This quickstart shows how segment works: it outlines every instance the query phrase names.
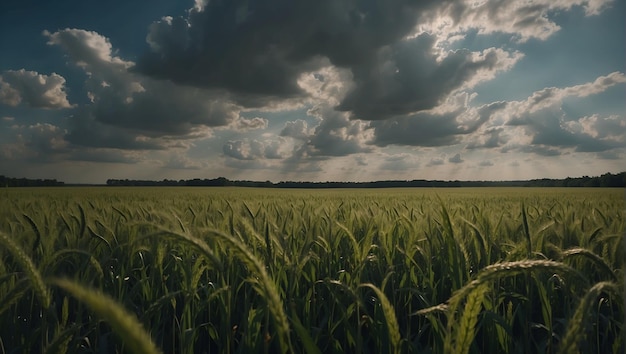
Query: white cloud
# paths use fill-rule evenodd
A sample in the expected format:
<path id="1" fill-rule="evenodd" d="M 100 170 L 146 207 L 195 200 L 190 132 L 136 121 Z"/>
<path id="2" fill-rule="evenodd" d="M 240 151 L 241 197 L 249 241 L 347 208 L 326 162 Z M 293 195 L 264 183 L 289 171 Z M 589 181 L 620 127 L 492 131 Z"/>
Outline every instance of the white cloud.
<path id="1" fill-rule="evenodd" d="M 291 147 L 284 139 L 280 137 L 274 140 L 268 140 L 260 141 L 255 139 L 251 140 L 231 140 L 223 145 L 223 152 L 225 156 L 240 160 L 278 159 L 282 159 L 286 157 L 289 152 Z"/>
<path id="2" fill-rule="evenodd" d="M 305 120 L 300 119 L 286 122 L 283 128 L 280 133 L 281 136 L 294 138 L 295 139 L 306 140 L 313 133 L 308 129 L 308 124 Z"/>
<path id="3" fill-rule="evenodd" d="M 608 75 L 599 77 L 593 81 L 563 88 L 553 87 L 546 88 L 533 92 L 527 99 L 518 101 L 496 102 L 475 108 L 478 111 L 482 111 L 486 119 L 480 127 L 463 139 L 467 144 L 466 149 L 485 148 L 498 148 L 503 152 L 515 151 L 539 154 L 543 156 L 554 156 L 565 153 L 568 149 L 581 152 L 605 151 L 618 148 L 622 144 L 626 144 L 626 124 L 623 117 L 614 115 L 607 117 L 596 115 L 585 117 L 572 117 L 562 109 L 563 101 L 568 98 L 583 98 L 602 93 L 612 86 L 626 83 L 626 77 L 623 73 L 615 72 Z"/>
<path id="4" fill-rule="evenodd" d="M 317 118 L 320 123 L 316 126 L 303 147 L 307 156 L 344 156 L 357 153 L 372 151 L 372 147 L 367 144 L 373 139 L 372 131 L 368 129 L 368 124 L 358 120 L 350 120 L 348 114 L 343 112 L 338 112 L 330 107 L 323 105 L 317 105 L 310 109 L 307 114 Z"/>
<path id="5" fill-rule="evenodd" d="M 12 70 L 5 71 L 0 77 L 0 103 L 12 106 L 17 106 L 22 103 L 33 108 L 52 109 L 59 109 L 72 107 L 67 98 L 67 94 L 65 88 L 65 78 L 55 73 L 48 75 L 40 74 L 36 72 L 22 69 L 16 71 Z"/>
<path id="6" fill-rule="evenodd" d="M 607 8 L 613 0 L 546 0 L 524 1 L 491 0 L 487 1 L 463 0 L 452 2 L 446 2 L 435 8 L 422 14 L 421 19 L 416 28 L 416 35 L 426 32 L 434 34 L 438 37 L 439 41 L 449 43 L 464 37 L 467 32 L 475 30 L 481 35 L 500 33 L 509 34 L 519 42 L 524 42 L 532 38 L 545 40 L 561 29 L 559 25 L 553 20 L 553 14 L 560 11 L 568 11 L 577 6 L 583 6 L 587 15 L 596 15 Z"/>
<path id="7" fill-rule="evenodd" d="M 268 119 L 259 117 L 255 117 L 250 119 L 240 117 L 233 122 L 232 126 L 235 130 L 242 131 L 246 131 L 260 129 L 266 129 L 269 123 Z"/>
<path id="8" fill-rule="evenodd" d="M 620 72 L 614 72 L 604 76 L 598 77 L 595 81 L 579 85 L 572 86 L 564 88 L 550 87 L 535 92 L 524 102 L 518 103 L 518 111 L 532 113 L 561 103 L 566 97 L 576 97 L 581 98 L 600 93 L 612 86 L 619 84 L 626 83 L 626 75 Z"/>
<path id="9" fill-rule="evenodd" d="M 605 139 L 620 140 L 626 142 L 626 117 L 622 116 L 614 115 L 607 117 L 603 117 L 597 114 L 590 116 L 582 117 L 578 120 L 566 122 L 564 124 L 564 128 L 575 134 L 584 134 L 596 139 Z"/>
<path id="10" fill-rule="evenodd" d="M 313 101 L 321 101 L 326 103 L 331 106 L 336 106 L 341 102 L 349 90 L 353 88 L 352 74 L 350 70 L 344 68 L 340 68 L 330 65 L 321 67 L 317 70 L 310 72 L 305 72 L 300 75 L 297 82 L 299 87 L 308 94 L 309 98 Z"/>

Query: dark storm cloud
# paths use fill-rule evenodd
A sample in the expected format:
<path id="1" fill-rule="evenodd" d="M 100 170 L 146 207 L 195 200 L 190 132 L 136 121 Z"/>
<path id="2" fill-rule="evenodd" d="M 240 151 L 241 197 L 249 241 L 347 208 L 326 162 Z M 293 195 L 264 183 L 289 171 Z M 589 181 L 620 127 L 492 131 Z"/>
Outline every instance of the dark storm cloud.
<path id="1" fill-rule="evenodd" d="M 452 145 L 459 142 L 458 134 L 465 132 L 457 126 L 456 115 L 437 116 L 435 115 L 419 114 L 411 117 L 391 119 L 386 121 L 377 122 L 373 122 L 375 137 L 374 143 L 379 146 L 396 145 L 429 146 L 439 146 Z"/>
<path id="2" fill-rule="evenodd" d="M 115 149 L 85 149 L 83 150 L 75 150 L 68 156 L 67 160 L 106 163 L 116 163 L 133 164 L 143 161 L 139 156 L 135 156 L 126 151 Z"/>
<path id="3" fill-rule="evenodd" d="M 339 105 L 338 109 L 353 112 L 353 118 L 369 120 L 380 120 L 395 116 L 426 110 L 436 107 L 452 91 L 473 81 L 482 81 L 478 76 L 482 72 L 491 72 L 507 69 L 520 57 L 497 49 L 490 48 L 479 54 L 464 50 L 452 51 L 442 58 L 434 50 L 435 37 L 425 33 L 412 39 L 399 42 L 385 50 L 381 50 L 375 60 L 353 68 L 353 75 L 356 86 Z"/>
<path id="4" fill-rule="evenodd" d="M 141 57 L 136 70 L 152 76 L 199 87 L 223 88 L 240 95 L 239 99 L 245 100 L 248 95 L 291 97 L 303 94 L 295 81 L 302 72 L 316 67 L 321 57 L 327 57 L 334 65 L 342 67 L 355 67 L 370 59 L 379 48 L 397 41 L 409 33 L 415 25 L 420 12 L 437 1 L 338 1 L 334 0 L 304 1 L 281 0 L 255 1 L 236 0 L 232 1 L 211 1 L 190 10 L 187 17 L 166 17 L 150 26 L 147 40 L 152 50 Z"/>
<path id="5" fill-rule="evenodd" d="M 335 0 L 309 1 L 278 0 L 257 2 L 240 1 L 212 1 L 190 10 L 187 17 L 165 17 L 150 26 L 147 41 L 152 49 L 142 56 L 134 70 L 156 78 L 166 79 L 181 84 L 228 91 L 233 101 L 246 107 L 257 107 L 266 105 L 273 100 L 306 96 L 297 81 L 301 74 L 317 69 L 329 61 L 334 66 L 351 70 L 355 86 L 336 109 L 353 112 L 352 118 L 378 120 L 435 107 L 447 94 L 472 80 L 481 81 L 477 77 L 482 71 L 492 72 L 510 67 L 520 56 L 491 48 L 477 54 L 464 49 L 444 54 L 435 51 L 435 37 L 426 33 L 408 40 L 421 15 L 434 5 L 441 6 L 441 1 L 387 1 L 377 0 L 339 1 Z"/>
<path id="6" fill-rule="evenodd" d="M 371 122 L 370 126 L 374 129 L 374 144 L 379 146 L 396 145 L 423 146 L 442 146 L 453 145 L 460 142 L 461 136 L 475 132 L 480 126 L 490 118 L 492 113 L 499 109 L 500 102 L 482 106 L 475 109 L 466 106 L 456 107 L 453 111 L 442 113 L 421 112 L 410 116 Z"/>
<path id="7" fill-rule="evenodd" d="M 166 148 L 162 144 L 152 139 L 140 138 L 138 133 L 110 125 L 104 124 L 96 120 L 90 112 L 88 108 L 80 108 L 76 114 L 70 117 L 68 121 L 69 131 L 65 137 L 68 142 L 74 145 L 97 148 L 117 148 L 127 150 L 158 150 Z"/>

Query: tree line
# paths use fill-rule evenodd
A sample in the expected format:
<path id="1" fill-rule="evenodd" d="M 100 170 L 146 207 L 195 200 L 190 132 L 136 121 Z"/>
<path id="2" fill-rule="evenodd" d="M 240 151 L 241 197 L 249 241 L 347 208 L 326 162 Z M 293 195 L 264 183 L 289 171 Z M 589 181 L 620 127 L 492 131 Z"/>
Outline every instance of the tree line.
<path id="1" fill-rule="evenodd" d="M 452 181 L 432 180 L 395 180 L 364 182 L 317 182 L 283 181 L 276 183 L 269 181 L 230 180 L 223 177 L 212 179 L 203 179 L 173 180 L 165 179 L 160 181 L 119 179 L 110 179 L 106 181 L 106 186 L 226 186 L 280 188 L 384 188 L 407 187 L 626 187 L 626 171 L 615 174 L 607 173 L 600 176 L 592 177 L 586 176 L 573 178 L 569 177 L 562 179 L 536 179 L 524 181 L 462 181 L 456 180 Z"/>
<path id="2" fill-rule="evenodd" d="M 524 181 L 462 181 L 456 180 L 452 181 L 434 180 L 394 180 L 363 182 L 318 182 L 284 181 L 275 183 L 268 181 L 230 180 L 223 177 L 211 179 L 199 179 L 175 180 L 165 179 L 160 181 L 150 180 L 116 179 L 107 179 L 106 186 L 229 186 L 275 188 L 385 188 L 408 187 L 626 187 L 626 171 L 617 174 L 607 173 L 600 176 L 591 177 L 587 176 L 561 179 L 536 179 Z M 65 186 L 64 182 L 53 179 L 42 179 L 12 178 L 0 175 L 0 187 L 28 187 L 51 186 Z"/>
<path id="3" fill-rule="evenodd" d="M 6 177 L 0 174 L 0 187 L 28 187 L 51 186 L 60 186 L 64 185 L 64 182 L 57 181 L 56 179 L 36 179 L 18 178 L 14 178 Z"/>

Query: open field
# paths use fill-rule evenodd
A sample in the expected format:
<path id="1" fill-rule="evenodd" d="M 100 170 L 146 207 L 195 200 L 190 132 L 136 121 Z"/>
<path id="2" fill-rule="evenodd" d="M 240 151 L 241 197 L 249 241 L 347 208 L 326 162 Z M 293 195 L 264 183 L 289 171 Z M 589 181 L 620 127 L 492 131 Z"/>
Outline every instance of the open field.
<path id="1" fill-rule="evenodd" d="M 67 188 L 0 189 L 0 353 L 44 352 L 57 353 L 125 352 L 232 353 L 280 352 L 335 353 L 345 352 L 520 353 L 623 353 L 625 345 L 624 316 L 624 232 L 626 228 L 624 189 L 506 188 L 308 190 L 173 187 L 143 188 Z"/>

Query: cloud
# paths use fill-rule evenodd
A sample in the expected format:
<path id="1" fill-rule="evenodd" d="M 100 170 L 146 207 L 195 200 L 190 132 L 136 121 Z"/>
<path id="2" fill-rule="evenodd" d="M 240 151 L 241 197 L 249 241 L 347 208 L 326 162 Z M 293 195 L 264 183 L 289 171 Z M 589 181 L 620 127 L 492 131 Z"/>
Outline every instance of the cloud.
<path id="1" fill-rule="evenodd" d="M 488 160 L 484 160 L 478 163 L 478 165 L 482 167 L 487 167 L 492 166 L 494 165 L 492 161 Z"/>
<path id="2" fill-rule="evenodd" d="M 504 133 L 505 129 L 502 127 L 489 127 L 482 132 L 478 134 L 472 136 L 468 138 L 469 142 L 465 149 L 490 148 L 494 148 L 499 147 L 506 143 L 507 139 Z"/>
<path id="3" fill-rule="evenodd" d="M 255 139 L 251 140 L 231 140 L 223 145 L 223 152 L 225 156 L 240 160 L 276 159 L 282 159 L 286 157 L 289 149 L 284 139 L 280 138 L 275 140 L 270 140 L 260 141 Z"/>
<path id="4" fill-rule="evenodd" d="M 543 155 L 558 155 L 557 151 L 552 148 L 570 148 L 580 152 L 600 152 L 622 147 L 626 141 L 626 125 L 623 121 L 624 117 L 616 116 L 603 117 L 596 115 L 585 117 L 569 117 L 561 108 L 563 100 L 569 97 L 581 98 L 599 94 L 615 85 L 626 83 L 626 76 L 618 71 L 608 75 L 599 77 L 592 82 L 561 88 L 552 87 L 539 90 L 523 101 L 512 101 L 503 106 L 501 111 L 496 113 L 507 117 L 504 121 L 506 126 L 512 127 L 519 126 L 525 130 L 525 135 L 529 137 L 531 146 L 525 148 L 527 152 L 533 152 Z"/>
<path id="5" fill-rule="evenodd" d="M 467 142 L 466 149 L 488 149 L 497 148 L 502 152 L 514 151 L 537 154 L 543 156 L 557 156 L 565 153 L 565 149 L 581 152 L 600 152 L 618 148 L 626 143 L 626 124 L 623 116 L 615 115 L 604 117 L 597 114 L 583 117 L 576 117 L 562 109 L 564 100 L 572 97 L 583 98 L 599 94 L 613 86 L 626 84 L 626 76 L 618 71 L 599 77 L 593 81 L 567 87 L 550 87 L 535 91 L 524 100 L 496 102 L 476 107 L 468 107 L 465 113 L 474 111 L 475 122 L 480 122 L 475 129 L 468 129 L 468 133 L 463 135 L 462 141 Z M 455 133 L 452 119 L 448 118 L 449 129 L 439 134 L 448 138 L 444 143 L 456 142 L 450 134 Z M 409 131 L 420 131 L 415 127 L 405 129 Z M 396 129 L 400 135 L 402 129 Z M 448 104 L 450 108 L 455 104 Z"/>
<path id="6" fill-rule="evenodd" d="M 597 114 L 590 116 L 586 116 L 574 121 L 564 122 L 565 129 L 574 134 L 582 134 L 587 135 L 595 139 L 605 139 L 620 140 L 624 141 L 626 137 L 626 117 L 617 115 L 612 115 L 607 117 L 603 117 Z"/>
<path id="7" fill-rule="evenodd" d="M 178 152 L 170 154 L 167 158 L 161 160 L 163 168 L 174 169 L 197 170 L 205 167 L 205 164 L 199 161 L 194 160 L 188 157 L 184 153 Z"/>
<path id="8" fill-rule="evenodd" d="M 428 162 L 427 166 L 435 166 L 444 165 L 444 163 L 445 163 L 443 158 L 433 158 Z"/>
<path id="9" fill-rule="evenodd" d="M 496 72 L 510 69 L 523 55 L 517 53 L 510 54 L 500 49 L 490 48 L 478 53 L 464 49 L 453 51 L 440 55 L 432 49 L 436 38 L 426 33 L 414 38 L 396 43 L 387 50 L 383 50 L 373 60 L 353 69 L 355 88 L 350 91 L 338 107 L 339 110 L 352 112 L 352 117 L 367 120 L 379 120 L 431 109 L 437 106 L 453 91 L 464 87 L 469 88 L 480 82 L 493 78 Z"/>
<path id="10" fill-rule="evenodd" d="M 308 95 L 309 99 L 318 102 L 320 101 L 332 106 L 338 105 L 345 96 L 349 90 L 353 89 L 353 76 L 351 70 L 344 68 L 334 67 L 327 59 L 323 61 L 325 66 L 310 72 L 305 72 L 300 75 L 297 81 L 298 86 Z"/>
<path id="11" fill-rule="evenodd" d="M 404 171 L 408 170 L 417 169 L 420 165 L 419 161 L 414 155 L 406 153 L 402 153 L 398 154 L 390 154 L 392 155 L 384 154 L 382 155 L 383 159 L 381 164 L 379 165 L 379 169 L 383 170 L 400 171 Z"/>
<path id="12" fill-rule="evenodd" d="M 567 97 L 576 97 L 581 98 L 600 93 L 615 85 L 626 83 L 626 75 L 620 72 L 614 72 L 604 76 L 599 77 L 592 82 L 563 88 L 551 87 L 534 92 L 527 100 L 518 104 L 518 110 L 531 113 L 559 104 Z"/>
<path id="13" fill-rule="evenodd" d="M 48 75 L 40 74 L 33 71 L 27 71 L 22 69 L 17 71 L 11 70 L 5 71 L 0 77 L 0 103 L 12 106 L 16 106 L 23 104 L 33 108 L 52 109 L 59 109 L 72 107 L 67 98 L 67 93 L 65 89 L 65 78 L 55 73 Z"/>
<path id="14" fill-rule="evenodd" d="M 372 151 L 372 147 L 368 145 L 372 138 L 372 133 L 368 128 L 368 124 L 358 120 L 354 121 L 349 119 L 348 113 L 338 112 L 327 106 L 323 105 L 318 105 L 308 110 L 307 114 L 317 118 L 320 123 L 313 130 L 309 136 L 301 152 L 308 156 L 321 156 L 325 157 L 336 156 L 341 156 Z"/>
<path id="15" fill-rule="evenodd" d="M 308 128 L 308 124 L 305 120 L 298 119 L 298 120 L 286 122 L 283 128 L 280 133 L 280 136 L 289 137 L 296 139 L 305 140 L 311 135 L 311 133 Z"/>
<path id="16" fill-rule="evenodd" d="M 72 121 L 75 125 L 71 128 L 70 137 L 73 143 L 91 146 L 99 142 L 101 146 L 129 148 L 127 143 L 116 146 L 110 146 L 121 140 L 111 136 L 113 134 L 123 134 L 122 141 L 136 140 L 146 138 L 192 138 L 201 135 L 206 137 L 208 128 L 229 125 L 239 117 L 239 107 L 224 99 L 223 95 L 196 88 L 178 86 L 169 81 L 155 80 L 130 72 L 135 63 L 114 55 L 113 47 L 108 39 L 95 32 L 78 29 L 65 29 L 54 33 L 44 32 L 49 39 L 48 44 L 61 46 L 67 53 L 72 62 L 83 69 L 87 75 L 86 87 L 92 103 L 85 106 L 76 113 Z M 80 135 L 86 132 L 84 127 L 97 128 L 91 132 L 91 142 L 87 142 Z M 101 137 L 93 136 L 101 133 L 105 134 Z"/>
<path id="17" fill-rule="evenodd" d="M 626 156 L 622 150 L 622 152 L 612 151 L 604 151 L 596 154 L 597 159 L 608 160 L 621 160 L 623 161 Z"/>
<path id="18" fill-rule="evenodd" d="M 143 156 L 137 152 L 133 152 L 115 149 L 98 148 L 100 149 L 89 149 L 73 150 L 71 154 L 67 157 L 68 160 L 93 162 L 100 163 L 112 163 L 135 164 L 144 160 Z"/>
<path id="19" fill-rule="evenodd" d="M 492 117 L 493 112 L 499 110 L 500 103 L 489 104 L 476 107 L 471 106 L 472 96 L 465 94 L 458 94 L 447 99 L 445 103 L 435 109 L 407 116 L 373 122 L 369 125 L 374 129 L 373 144 L 380 146 L 395 145 L 424 146 L 445 146 L 454 145 L 462 141 L 460 137 L 473 133 Z"/>
<path id="20" fill-rule="evenodd" d="M 464 161 L 461 157 L 460 153 L 458 153 L 448 159 L 448 162 L 458 164 L 464 162 Z"/>
<path id="21" fill-rule="evenodd" d="M 83 107 L 68 119 L 69 130 L 65 137 L 67 141 L 76 146 L 82 147 L 103 148 L 117 148 L 127 150 L 158 150 L 165 149 L 166 145 L 164 139 L 152 138 L 148 137 L 136 132 L 100 122 L 96 119 L 88 107 Z"/>
<path id="22" fill-rule="evenodd" d="M 527 128 L 533 135 L 532 143 L 545 146 L 564 147 L 571 147 L 580 152 L 599 152 L 624 147 L 626 142 L 626 125 L 624 122 L 624 117 L 614 117 L 602 118 L 597 115 L 590 117 L 583 117 L 577 120 L 571 121 L 566 121 L 559 119 L 533 120 L 532 124 Z M 610 133 L 607 129 L 611 129 Z"/>
<path id="23" fill-rule="evenodd" d="M 148 75 L 198 87 L 223 88 L 236 95 L 235 101 L 252 103 L 251 96 L 278 97 L 284 98 L 297 96 L 303 93 L 296 83 L 300 74 L 320 67 L 327 57 L 334 66 L 349 68 L 367 60 L 379 48 L 399 40 L 412 29 L 416 22 L 418 13 L 436 2 L 432 1 L 415 2 L 406 0 L 394 2 L 337 2 L 333 1 L 295 2 L 284 0 L 258 2 L 232 1 L 226 3 L 210 2 L 190 9 L 186 17 L 165 17 L 150 26 L 147 38 L 150 50 L 142 56 L 136 69 Z"/>
<path id="24" fill-rule="evenodd" d="M 37 123 L 32 125 L 16 126 L 12 127 L 15 138 L 11 143 L 0 144 L 0 148 L 3 152 L 0 156 L 1 159 L 14 161 L 28 161 L 38 163 L 51 163 L 65 160 L 76 161 L 103 162 L 106 163 L 136 163 L 142 160 L 142 154 L 136 151 L 128 151 L 112 148 L 95 148 L 85 147 L 78 149 L 67 140 L 67 131 L 61 127 L 46 123 Z"/>
<path id="25" fill-rule="evenodd" d="M 369 165 L 369 161 L 368 160 L 365 156 L 361 155 L 353 157 L 355 162 L 356 162 L 357 166 L 367 166 Z"/>
<path id="26" fill-rule="evenodd" d="M 269 121 L 264 118 L 256 117 L 249 119 L 244 118 L 240 117 L 234 121 L 233 129 L 240 131 L 246 131 L 260 129 L 265 129 L 268 127 Z"/>
<path id="27" fill-rule="evenodd" d="M 64 140 L 65 131 L 60 127 L 46 123 L 37 123 L 32 125 L 26 125 L 22 126 L 14 125 L 11 129 L 14 137 L 11 142 L 0 144 L 1 158 L 4 160 L 18 161 L 25 160 L 33 162 L 51 162 L 57 159 L 58 155 L 67 151 L 67 147 L 68 143 Z"/>
<path id="28" fill-rule="evenodd" d="M 334 1 L 296 2 L 281 0 L 251 3 L 243 0 L 224 3 L 208 2 L 202 6 L 194 6 L 184 17 L 164 17 L 150 25 L 146 40 L 150 48 L 131 70 L 157 79 L 168 80 L 178 84 L 223 92 L 233 102 L 244 107 L 260 108 L 272 106 L 277 101 L 294 100 L 304 102 L 311 99 L 336 105 L 340 111 L 350 111 L 352 118 L 378 120 L 432 108 L 454 90 L 493 78 L 496 72 L 509 70 L 523 55 L 492 48 L 479 52 L 460 50 L 442 53 L 434 49 L 436 38 L 426 32 L 408 39 L 423 13 L 442 5 L 436 1 L 412 1 L 338 2 Z"/>
<path id="29" fill-rule="evenodd" d="M 480 35 L 499 33 L 509 34 L 519 42 L 525 42 L 532 38 L 545 40 L 560 30 L 560 26 L 555 21 L 553 15 L 558 12 L 567 11 L 577 6 L 584 7 L 586 15 L 596 15 L 607 8 L 613 0 L 538 0 L 530 2 L 518 1 L 488 1 L 462 0 L 461 1 L 443 2 L 440 6 L 423 13 L 416 32 L 420 33 L 427 32 L 435 34 L 443 42 L 450 42 L 463 38 L 468 31 L 475 30 Z"/>

